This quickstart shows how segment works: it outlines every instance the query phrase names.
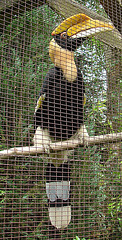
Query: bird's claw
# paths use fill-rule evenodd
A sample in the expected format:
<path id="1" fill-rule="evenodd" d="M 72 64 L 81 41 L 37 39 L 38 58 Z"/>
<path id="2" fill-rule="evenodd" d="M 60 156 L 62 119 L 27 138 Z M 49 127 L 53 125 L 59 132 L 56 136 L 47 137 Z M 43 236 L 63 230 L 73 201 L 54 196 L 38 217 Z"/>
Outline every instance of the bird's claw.
<path id="1" fill-rule="evenodd" d="M 44 153 L 49 154 L 50 154 L 50 148 L 51 150 L 50 144 L 43 144 Z"/>
<path id="2" fill-rule="evenodd" d="M 88 139 L 88 137 L 84 136 L 78 136 L 78 137 L 80 140 L 80 142 L 83 142 L 84 147 L 88 147 L 88 142 L 89 144 Z"/>
<path id="3" fill-rule="evenodd" d="M 89 136 L 87 131 L 85 125 L 83 125 L 78 132 L 78 140 L 79 138 L 80 142 L 83 142 L 84 146 L 87 147 L 88 147 L 88 142 L 89 144 L 88 140 Z"/>

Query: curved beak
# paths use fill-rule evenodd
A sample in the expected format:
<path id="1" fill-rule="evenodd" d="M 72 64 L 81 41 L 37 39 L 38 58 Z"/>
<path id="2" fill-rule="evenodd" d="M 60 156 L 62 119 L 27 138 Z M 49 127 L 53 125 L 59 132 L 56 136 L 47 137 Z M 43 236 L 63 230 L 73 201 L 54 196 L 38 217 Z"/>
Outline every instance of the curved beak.
<path id="1" fill-rule="evenodd" d="M 93 19 L 84 14 L 80 13 L 78 14 L 77 14 L 68 18 L 61 23 L 52 33 L 53 37 L 54 36 L 63 32 L 67 32 L 67 36 L 69 37 L 76 38 L 90 36 L 94 35 L 99 32 L 109 30 L 111 30 L 115 28 L 110 24 L 102 21 L 96 20 Z"/>

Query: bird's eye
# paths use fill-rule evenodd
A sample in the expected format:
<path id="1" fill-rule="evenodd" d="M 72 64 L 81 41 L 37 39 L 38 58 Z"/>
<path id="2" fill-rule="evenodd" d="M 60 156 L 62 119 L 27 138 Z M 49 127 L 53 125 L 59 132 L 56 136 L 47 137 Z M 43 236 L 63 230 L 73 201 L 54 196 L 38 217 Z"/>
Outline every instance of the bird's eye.
<path id="1" fill-rule="evenodd" d="M 66 39 L 67 37 L 67 33 L 66 32 L 62 32 L 60 36 L 61 36 L 62 39 Z"/>

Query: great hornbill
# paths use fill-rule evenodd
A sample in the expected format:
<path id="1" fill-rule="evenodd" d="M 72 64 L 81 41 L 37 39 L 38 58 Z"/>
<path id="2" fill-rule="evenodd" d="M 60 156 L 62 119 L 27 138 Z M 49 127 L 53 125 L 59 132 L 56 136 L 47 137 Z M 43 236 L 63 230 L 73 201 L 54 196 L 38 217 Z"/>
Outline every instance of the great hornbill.
<path id="1" fill-rule="evenodd" d="M 69 18 L 63 21 L 52 33 L 53 38 L 50 43 L 49 48 L 49 54 L 51 59 L 54 64 L 54 68 L 50 69 L 45 78 L 45 80 L 42 86 L 35 110 L 35 126 L 34 145 L 37 146 L 43 145 L 46 152 L 48 152 L 50 147 L 49 148 L 51 142 L 61 141 L 70 139 L 81 138 L 85 135 L 88 136 L 85 126 L 83 123 L 83 106 L 85 102 L 85 90 L 81 71 L 76 66 L 74 59 L 74 51 L 81 45 L 83 40 L 85 40 L 87 36 L 91 36 L 97 32 L 113 29 L 112 25 L 96 20 L 94 20 L 85 15 L 80 13 Z M 48 198 L 49 208 L 49 216 L 52 225 L 59 229 L 67 227 L 71 219 L 70 187 L 70 172 L 68 158 L 69 151 L 58 151 L 54 153 L 49 153 L 49 158 L 46 173 L 46 191 Z"/>

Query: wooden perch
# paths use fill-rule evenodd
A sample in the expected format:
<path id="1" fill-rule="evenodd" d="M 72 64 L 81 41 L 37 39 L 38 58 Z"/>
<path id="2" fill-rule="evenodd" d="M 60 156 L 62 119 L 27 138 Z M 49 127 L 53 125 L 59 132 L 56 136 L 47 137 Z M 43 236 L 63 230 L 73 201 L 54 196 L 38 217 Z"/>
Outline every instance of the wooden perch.
<path id="1" fill-rule="evenodd" d="M 50 146 L 50 152 L 55 151 L 70 150 L 75 148 L 79 146 L 84 146 L 85 144 L 83 143 L 87 141 L 88 145 L 89 146 L 103 144 L 112 142 L 120 142 L 122 139 L 122 132 L 120 133 L 116 133 L 103 135 L 91 137 L 88 137 L 86 140 L 85 137 L 82 141 L 78 140 L 80 139 L 72 140 L 71 139 L 67 141 L 51 143 Z M 45 154 L 44 149 L 43 145 L 39 147 L 33 146 L 19 147 L 11 148 L 7 150 L 0 151 L 0 159 L 5 159 L 8 157 L 29 156 L 33 156 L 39 154 Z"/>

